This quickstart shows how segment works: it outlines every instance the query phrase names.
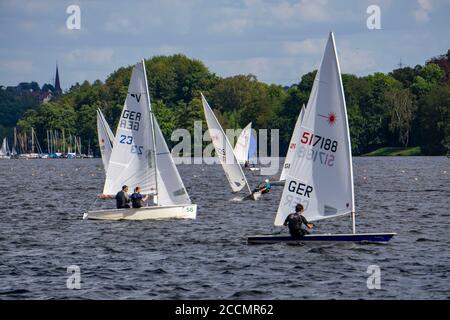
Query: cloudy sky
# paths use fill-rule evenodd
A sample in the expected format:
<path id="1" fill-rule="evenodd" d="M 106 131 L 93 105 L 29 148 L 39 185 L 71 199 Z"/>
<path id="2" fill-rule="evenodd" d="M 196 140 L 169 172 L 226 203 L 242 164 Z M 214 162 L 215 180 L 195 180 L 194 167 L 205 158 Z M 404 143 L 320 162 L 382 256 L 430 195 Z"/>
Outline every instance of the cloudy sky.
<path id="1" fill-rule="evenodd" d="M 298 82 L 302 74 L 318 67 L 328 32 L 334 30 L 342 72 L 364 75 L 378 71 L 387 72 L 396 67 L 401 59 L 404 64 L 414 66 L 433 56 L 444 53 L 450 48 L 450 0 L 210 0 L 181 0 L 115 1 L 88 0 L 78 1 L 52 0 L 18 1 L 0 0 L 0 85 L 15 85 L 22 81 L 36 81 L 40 84 L 53 81 L 55 65 L 58 60 L 62 85 L 66 89 L 76 82 L 102 80 L 119 67 L 129 65 L 154 55 L 181 53 L 201 60 L 214 72 L 221 76 L 252 73 L 261 81 L 286 85 Z M 371 5 L 378 5 L 381 10 L 381 30 L 371 30 L 367 28 L 367 8 Z M 81 29 L 69 30 L 66 25 L 69 15 L 66 11 L 71 4 L 79 5 L 81 12 Z"/>

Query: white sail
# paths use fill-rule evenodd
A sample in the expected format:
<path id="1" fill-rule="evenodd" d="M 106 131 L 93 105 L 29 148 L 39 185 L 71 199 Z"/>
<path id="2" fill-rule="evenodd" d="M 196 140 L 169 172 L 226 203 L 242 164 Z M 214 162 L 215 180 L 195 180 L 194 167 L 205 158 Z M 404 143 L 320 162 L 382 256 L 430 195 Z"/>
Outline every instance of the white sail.
<path id="1" fill-rule="evenodd" d="M 257 141 L 256 134 L 255 134 L 252 129 L 250 132 L 250 136 L 249 151 L 248 158 L 250 162 L 257 162 Z"/>
<path id="2" fill-rule="evenodd" d="M 158 168 L 157 166 L 158 178 L 158 205 L 171 205 L 190 204 L 191 201 L 180 176 L 172 157 L 159 126 L 157 120 L 153 117 L 155 129 L 156 153 Z"/>
<path id="3" fill-rule="evenodd" d="M 221 126 L 205 98 L 202 93 L 202 100 L 205 116 L 209 131 L 215 150 L 216 154 L 220 161 L 233 192 L 241 191 L 246 185 L 250 194 L 251 191 L 241 167 L 236 158 L 232 147 Z"/>
<path id="4" fill-rule="evenodd" d="M 113 145 L 113 149 L 107 171 L 103 193 L 106 195 L 114 195 L 121 190 L 122 185 L 128 185 L 131 190 L 140 185 L 142 194 L 146 194 L 153 195 L 157 194 L 157 181 L 154 136 L 150 102 L 146 78 L 144 61 L 137 63 L 133 68 L 127 95 L 118 125 Z"/>
<path id="5" fill-rule="evenodd" d="M 234 148 L 234 152 L 237 160 L 241 165 L 245 164 L 245 162 L 249 160 L 249 149 L 250 145 L 251 129 L 252 123 L 250 122 L 242 131 L 238 139 Z"/>
<path id="6" fill-rule="evenodd" d="M 0 149 L 0 156 L 7 157 L 5 156 L 9 156 L 9 152 L 8 145 L 6 137 L 3 140 L 2 145 Z"/>
<path id="7" fill-rule="evenodd" d="M 351 148 L 346 107 L 340 70 L 332 32 L 327 43 L 322 61 L 314 82 L 300 131 L 300 142 L 286 177 L 286 181 L 274 225 L 278 226 L 282 225 L 287 215 L 295 211 L 294 208 L 297 203 L 302 203 L 305 208 L 305 217 L 311 221 L 347 214 L 354 211 L 354 198 Z"/>
<path id="8" fill-rule="evenodd" d="M 107 172 L 108 166 L 110 159 L 113 147 L 114 136 L 100 109 L 97 109 L 97 126 L 98 140 L 104 168 L 105 172 Z"/>
<path id="9" fill-rule="evenodd" d="M 303 105 L 300 112 L 296 122 L 292 136 L 290 141 L 288 150 L 286 155 L 285 160 L 280 177 L 280 181 L 282 181 L 286 180 L 286 176 L 287 172 L 289 169 L 297 147 L 300 143 L 300 134 L 301 130 L 300 127 L 304 116 L 305 110 L 305 106 Z"/>

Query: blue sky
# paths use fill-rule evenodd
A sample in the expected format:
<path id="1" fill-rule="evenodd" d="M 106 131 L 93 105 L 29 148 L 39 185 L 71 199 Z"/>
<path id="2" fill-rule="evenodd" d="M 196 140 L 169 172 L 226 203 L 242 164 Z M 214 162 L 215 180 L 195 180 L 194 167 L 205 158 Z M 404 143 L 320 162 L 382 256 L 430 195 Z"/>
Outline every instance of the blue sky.
<path id="1" fill-rule="evenodd" d="M 276 1 L 266 0 L 220 1 L 208 0 L 108 1 L 93 0 L 77 1 L 50 0 L 30 1 L 21 0 L 15 1 L 0 0 L 0 85 L 15 85 L 22 81 L 52 82 L 56 60 L 59 64 L 62 87 L 66 89 L 76 82 L 102 80 L 119 67 L 133 64 L 142 58 L 160 54 L 183 53 L 190 57 L 202 60 L 211 71 L 221 76 L 253 73 L 263 82 L 287 85 L 298 82 L 302 74 L 317 68 L 329 32 L 334 30 L 342 72 L 364 75 L 378 71 L 387 72 L 396 67 L 401 59 L 405 65 L 421 64 L 430 57 L 444 53 L 450 48 L 450 0 L 284 0 Z M 70 30 L 65 26 L 68 15 L 65 8 L 75 3 L 81 8 L 81 30 Z M 381 12 L 381 30 L 369 30 L 366 25 L 368 5 L 379 5 Z"/>

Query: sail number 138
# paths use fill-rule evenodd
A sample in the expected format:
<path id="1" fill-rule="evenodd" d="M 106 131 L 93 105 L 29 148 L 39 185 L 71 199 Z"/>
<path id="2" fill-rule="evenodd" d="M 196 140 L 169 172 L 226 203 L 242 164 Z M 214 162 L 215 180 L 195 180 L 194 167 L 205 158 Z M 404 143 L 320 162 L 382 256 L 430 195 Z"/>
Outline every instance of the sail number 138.
<path id="1" fill-rule="evenodd" d="M 329 151 L 335 152 L 337 151 L 338 143 L 337 141 L 320 136 L 310 132 L 304 131 L 302 137 L 300 141 L 303 144 L 309 145 L 316 146 L 324 150 Z"/>

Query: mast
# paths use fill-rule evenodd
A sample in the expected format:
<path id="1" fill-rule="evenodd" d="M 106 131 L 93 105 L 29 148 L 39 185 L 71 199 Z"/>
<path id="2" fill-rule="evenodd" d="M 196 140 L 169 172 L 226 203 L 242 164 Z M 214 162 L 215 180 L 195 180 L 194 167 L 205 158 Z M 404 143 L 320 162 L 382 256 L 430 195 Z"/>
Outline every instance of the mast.
<path id="1" fill-rule="evenodd" d="M 66 151 L 66 146 L 65 135 L 65 131 L 63 127 L 62 132 L 62 136 L 63 148 L 63 152 L 65 155 Z"/>
<path id="2" fill-rule="evenodd" d="M 33 132 L 35 139 L 37 147 L 37 151 L 40 155 L 41 154 L 43 153 L 42 150 L 42 149 L 39 143 L 37 135 L 35 131 L 33 131 Z"/>
<path id="3" fill-rule="evenodd" d="M 14 141 L 13 148 L 17 149 L 17 138 L 16 127 L 14 127 Z M 16 151 L 17 153 L 17 150 Z"/>
<path id="4" fill-rule="evenodd" d="M 156 194 L 156 205 L 159 205 L 158 194 L 158 177 L 157 179 L 158 173 L 158 169 L 156 151 L 155 129 L 154 123 L 153 114 L 151 107 L 150 98 L 149 94 L 147 78 L 145 65 L 145 61 L 146 60 L 142 59 L 143 73 L 144 73 L 145 87 L 150 115 L 150 119 L 152 131 L 152 136 L 154 152 L 155 170 L 155 174 Z"/>
<path id="5" fill-rule="evenodd" d="M 50 149 L 52 154 L 55 153 L 54 142 L 53 131 L 51 130 L 49 131 L 50 143 Z"/>
<path id="6" fill-rule="evenodd" d="M 81 147 L 82 149 L 81 142 L 81 138 L 82 137 L 78 136 L 78 149 L 79 155 L 81 158 L 82 152 Z"/>
<path id="7" fill-rule="evenodd" d="M 31 153 L 35 153 L 34 135 L 34 130 L 32 126 L 31 131 L 31 145 L 32 143 L 31 149 Z"/>

